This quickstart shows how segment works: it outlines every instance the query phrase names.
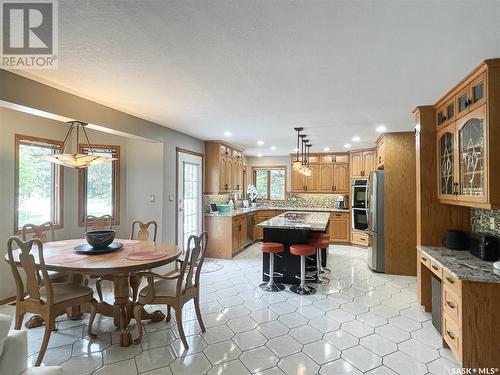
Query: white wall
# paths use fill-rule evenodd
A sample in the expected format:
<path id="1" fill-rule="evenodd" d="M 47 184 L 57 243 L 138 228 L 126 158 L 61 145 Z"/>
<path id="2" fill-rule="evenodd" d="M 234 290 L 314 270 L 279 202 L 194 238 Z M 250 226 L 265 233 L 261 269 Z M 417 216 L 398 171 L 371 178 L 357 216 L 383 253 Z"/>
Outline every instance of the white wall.
<path id="1" fill-rule="evenodd" d="M 291 192 L 291 175 L 290 162 L 290 158 L 287 154 L 287 156 L 267 156 L 259 157 L 247 156 L 246 159 L 248 175 L 249 176 L 252 176 L 251 171 L 251 167 L 259 167 L 263 166 L 267 167 L 276 166 L 286 166 L 287 181 L 286 186 L 286 191 Z M 248 184 L 252 183 L 250 178 Z"/>

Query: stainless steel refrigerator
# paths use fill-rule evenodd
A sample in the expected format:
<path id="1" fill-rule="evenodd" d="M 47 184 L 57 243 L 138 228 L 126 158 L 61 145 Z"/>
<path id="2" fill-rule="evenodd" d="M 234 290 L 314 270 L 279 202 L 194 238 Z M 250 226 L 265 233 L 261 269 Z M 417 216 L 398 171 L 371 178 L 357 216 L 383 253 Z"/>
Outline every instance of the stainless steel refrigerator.
<path id="1" fill-rule="evenodd" d="M 366 231 L 370 237 L 368 252 L 368 265 L 373 271 L 380 272 L 384 272 L 384 170 L 370 172 L 369 179 L 368 177 L 366 200 L 368 227 Z"/>

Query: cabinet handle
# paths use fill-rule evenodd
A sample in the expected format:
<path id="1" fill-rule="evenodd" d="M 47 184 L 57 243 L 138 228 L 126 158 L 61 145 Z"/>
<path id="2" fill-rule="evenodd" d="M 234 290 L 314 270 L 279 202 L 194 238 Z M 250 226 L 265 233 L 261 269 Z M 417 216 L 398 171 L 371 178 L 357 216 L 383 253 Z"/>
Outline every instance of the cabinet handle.
<path id="1" fill-rule="evenodd" d="M 334 191 L 334 186 L 331 187 L 332 191 Z"/>
<path id="2" fill-rule="evenodd" d="M 423 257 L 421 257 L 422 262 L 423 261 L 427 261 L 427 258 Z"/>
<path id="3" fill-rule="evenodd" d="M 446 301 L 446 303 L 451 309 L 455 309 L 455 305 L 452 303 L 448 301 Z"/>
<path id="4" fill-rule="evenodd" d="M 454 280 L 451 278 L 447 276 L 446 279 L 450 284 L 455 284 L 455 280 Z"/>
<path id="5" fill-rule="evenodd" d="M 467 100 L 467 104 L 470 105 L 472 104 L 472 101 L 469 97 Z"/>
<path id="6" fill-rule="evenodd" d="M 379 163 L 381 163 L 381 156 L 379 156 L 379 157 L 378 160 L 379 158 Z"/>
<path id="7" fill-rule="evenodd" d="M 455 337 L 451 331 L 447 330 L 446 329 L 446 334 L 453 340 L 455 340 Z"/>
<path id="8" fill-rule="evenodd" d="M 439 268 L 434 265 L 430 266 L 435 270 L 439 270 Z"/>

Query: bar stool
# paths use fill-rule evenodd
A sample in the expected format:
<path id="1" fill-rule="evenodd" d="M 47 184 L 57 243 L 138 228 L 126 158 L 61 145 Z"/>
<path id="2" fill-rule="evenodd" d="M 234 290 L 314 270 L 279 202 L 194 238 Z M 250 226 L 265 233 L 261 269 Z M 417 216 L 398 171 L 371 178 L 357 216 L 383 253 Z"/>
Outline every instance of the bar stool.
<path id="1" fill-rule="evenodd" d="M 280 243 L 270 242 L 263 242 L 261 245 L 261 251 L 265 253 L 269 253 L 269 280 L 267 283 L 263 283 L 259 285 L 261 289 L 270 292 L 276 292 L 285 289 L 285 287 L 283 284 L 275 283 L 274 280 L 274 254 L 276 254 L 284 252 L 284 245 Z"/>
<path id="2" fill-rule="evenodd" d="M 322 272 L 322 249 L 327 248 L 329 244 L 329 240 L 323 234 L 318 236 L 314 236 L 309 239 L 309 244 L 313 246 L 316 250 L 316 261 L 315 278 L 314 283 L 327 284 L 331 281 L 330 280 L 321 276 Z"/>
<path id="3" fill-rule="evenodd" d="M 306 257 L 314 254 L 315 250 L 314 246 L 307 244 L 295 244 L 290 246 L 290 253 L 297 256 L 301 256 L 300 262 L 301 266 L 300 285 L 298 286 L 295 285 L 290 287 L 290 291 L 294 293 L 304 295 L 308 295 L 316 293 L 316 288 L 312 287 L 305 284 L 306 280 Z"/>
<path id="4" fill-rule="evenodd" d="M 328 249 L 330 242 L 330 237 L 328 233 L 314 233 L 309 239 L 314 241 L 318 239 L 321 239 L 321 243 L 318 244 L 323 247 L 320 248 L 322 249 Z M 331 273 L 331 270 L 327 268 L 322 266 L 322 251 L 319 251 L 319 256 L 320 260 L 319 265 L 320 263 L 320 273 L 324 274 L 327 273 Z"/>

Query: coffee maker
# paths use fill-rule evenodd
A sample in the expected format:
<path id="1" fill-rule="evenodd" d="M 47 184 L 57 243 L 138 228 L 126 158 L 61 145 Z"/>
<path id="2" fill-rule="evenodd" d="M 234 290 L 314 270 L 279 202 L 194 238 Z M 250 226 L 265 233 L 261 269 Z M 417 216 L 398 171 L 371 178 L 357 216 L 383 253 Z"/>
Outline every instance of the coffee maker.
<path id="1" fill-rule="evenodd" d="M 349 205 L 348 204 L 348 195 L 341 195 L 337 196 L 337 208 L 340 209 L 348 209 Z"/>

